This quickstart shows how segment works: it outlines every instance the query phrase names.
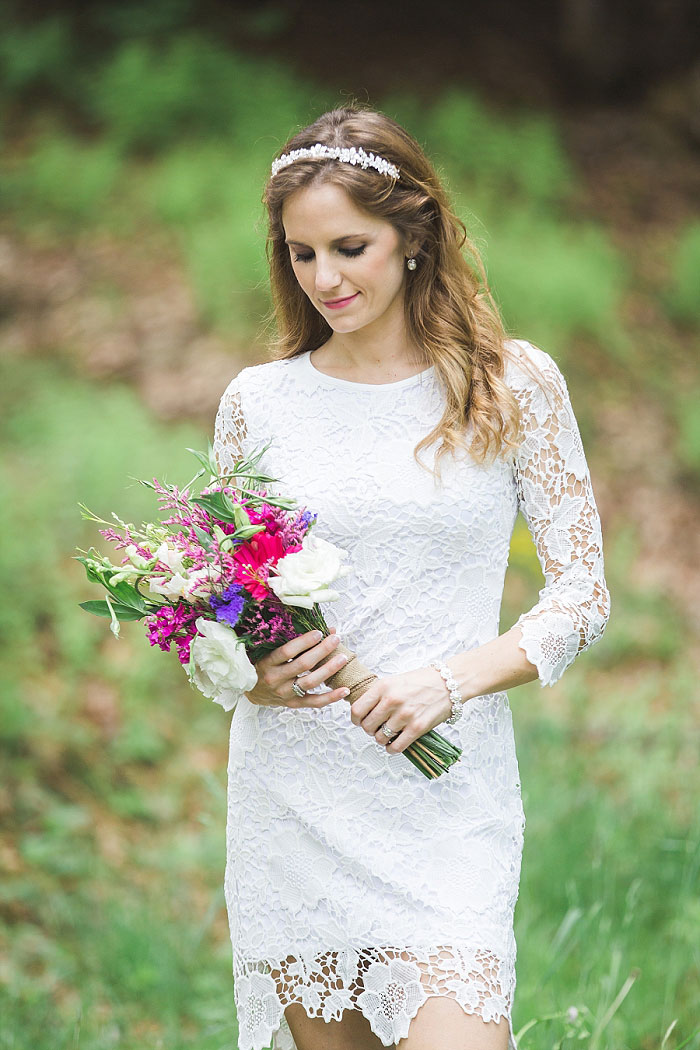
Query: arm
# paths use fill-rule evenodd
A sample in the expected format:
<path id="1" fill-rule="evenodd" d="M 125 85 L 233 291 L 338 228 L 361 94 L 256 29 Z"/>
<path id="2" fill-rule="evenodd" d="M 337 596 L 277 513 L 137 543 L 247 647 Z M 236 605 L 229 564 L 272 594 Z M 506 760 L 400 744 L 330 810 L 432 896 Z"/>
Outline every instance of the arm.
<path id="1" fill-rule="evenodd" d="M 538 602 L 520 617 L 511 630 L 478 649 L 456 655 L 449 662 L 464 698 L 505 689 L 539 678 L 542 686 L 554 684 L 577 655 L 601 637 L 609 616 L 610 599 L 604 576 L 601 527 L 580 435 L 563 376 L 552 358 L 538 349 L 531 352 L 545 380 L 544 389 L 533 379 L 521 372 L 513 388 L 521 406 L 524 438 L 513 463 L 519 506 L 533 538 L 545 580 Z"/>
<path id="2" fill-rule="evenodd" d="M 229 384 L 221 398 L 215 421 L 213 449 L 219 472 L 223 474 L 233 469 L 234 463 L 243 456 L 243 442 L 246 436 L 246 424 L 242 406 L 238 378 L 237 376 Z"/>
<path id="3" fill-rule="evenodd" d="M 520 511 L 524 513 L 546 581 L 537 602 L 509 631 L 475 649 L 464 651 L 447 659 L 464 701 L 539 679 L 543 686 L 553 684 L 577 655 L 601 637 L 609 615 L 609 596 L 604 577 L 600 522 L 579 433 L 562 374 L 550 356 L 532 347 L 528 352 L 543 375 L 543 387 L 523 369 L 516 368 L 512 388 L 521 406 L 523 441 L 512 463 Z M 352 706 L 352 720 L 392 753 L 399 753 L 430 728 L 437 728 L 450 714 L 450 699 L 442 677 L 434 668 L 426 667 L 377 680 Z M 379 728 L 386 720 L 398 733 L 390 744 Z"/>

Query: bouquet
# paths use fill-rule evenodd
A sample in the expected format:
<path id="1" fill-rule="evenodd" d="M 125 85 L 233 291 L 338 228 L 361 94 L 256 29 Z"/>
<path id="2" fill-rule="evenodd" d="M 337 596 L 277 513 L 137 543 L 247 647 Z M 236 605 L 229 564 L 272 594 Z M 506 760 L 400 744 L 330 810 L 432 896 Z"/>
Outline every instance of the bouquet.
<path id="1" fill-rule="evenodd" d="M 84 504 L 79 504 L 83 517 L 104 526 L 99 533 L 125 554 L 118 565 L 93 548 L 78 553 L 89 579 L 107 590 L 104 599 L 79 603 L 86 611 L 110 619 L 111 630 L 118 638 L 122 621 L 144 620 L 150 644 L 168 652 L 174 647 L 192 685 L 228 710 L 257 683 L 256 661 L 296 635 L 313 630 L 330 633 L 319 603 L 339 598 L 332 584 L 352 570 L 345 562 L 348 553 L 313 532 L 317 516 L 291 499 L 267 491 L 278 480 L 260 472 L 259 463 L 269 444 L 250 456 L 237 461 L 229 474 L 221 475 L 210 444 L 206 452 L 188 449 L 202 466 L 185 488 L 137 479 L 156 494 L 162 520 L 137 527 L 113 514 L 115 525 L 93 514 Z M 402 752 L 427 778 L 435 779 L 459 759 L 462 751 L 432 729 Z M 348 703 L 358 698 L 377 677 L 342 642 L 336 647 L 348 657 L 347 663 L 325 681 L 330 688 L 349 687 Z M 196 496 L 194 486 L 208 472 L 211 481 Z"/>

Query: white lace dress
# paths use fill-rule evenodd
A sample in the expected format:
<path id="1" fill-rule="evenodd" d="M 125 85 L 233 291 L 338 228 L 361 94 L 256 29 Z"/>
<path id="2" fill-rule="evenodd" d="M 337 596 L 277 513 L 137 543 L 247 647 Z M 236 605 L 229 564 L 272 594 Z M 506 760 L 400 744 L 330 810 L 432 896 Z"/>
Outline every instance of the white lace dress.
<path id="1" fill-rule="evenodd" d="M 233 711 L 230 733 L 225 891 L 232 945 L 240 1050 L 295 1050 L 283 1009 L 298 1001 L 310 1016 L 338 1020 L 346 1009 L 360 1009 L 385 1047 L 407 1035 L 411 1020 L 428 996 L 450 996 L 485 1020 L 510 1019 L 515 983 L 514 908 L 518 892 L 524 820 L 508 696 L 500 692 L 470 699 L 456 725 L 437 727 L 464 750 L 461 761 L 438 780 L 427 781 L 403 755 L 392 755 L 351 721 L 348 704 L 342 700 L 319 710 L 258 706 L 243 698 Z M 555 682 L 577 654 L 601 637 L 610 602 L 604 579 L 600 524 L 580 437 L 561 372 L 548 354 L 519 340 L 511 343 L 517 354 L 529 354 L 549 383 L 548 397 L 518 363 L 510 363 L 506 378 L 523 407 L 526 438 L 516 457 L 479 467 L 464 453 L 442 460 L 442 487 L 413 459 L 413 448 L 442 416 L 444 395 L 434 368 L 389 384 L 362 384 L 322 374 L 306 354 L 243 368 L 223 394 L 215 427 L 215 450 L 221 467 L 273 439 L 262 464 L 285 492 L 318 514 L 317 534 L 348 550 L 353 572 L 339 581 L 341 599 L 323 606 L 327 621 L 361 660 L 380 676 L 399 673 L 486 643 L 499 634 L 499 611 L 513 525 L 520 509 L 533 535 L 546 580 L 537 604 L 520 618 L 524 648 L 543 685 Z M 432 463 L 435 445 L 420 455 Z"/>

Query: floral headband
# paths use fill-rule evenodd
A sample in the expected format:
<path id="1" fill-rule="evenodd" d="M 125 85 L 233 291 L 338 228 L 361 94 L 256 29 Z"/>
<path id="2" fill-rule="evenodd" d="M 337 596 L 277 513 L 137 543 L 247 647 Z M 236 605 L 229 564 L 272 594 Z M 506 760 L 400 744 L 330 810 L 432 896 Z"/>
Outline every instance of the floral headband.
<path id="1" fill-rule="evenodd" d="M 372 168 L 387 176 L 398 180 L 400 176 L 400 171 L 395 165 L 385 159 L 374 154 L 365 152 L 361 147 L 331 147 L 318 143 L 308 148 L 301 148 L 282 155 L 271 164 L 271 176 L 273 177 L 281 170 L 299 160 L 310 159 L 332 159 L 364 168 Z"/>

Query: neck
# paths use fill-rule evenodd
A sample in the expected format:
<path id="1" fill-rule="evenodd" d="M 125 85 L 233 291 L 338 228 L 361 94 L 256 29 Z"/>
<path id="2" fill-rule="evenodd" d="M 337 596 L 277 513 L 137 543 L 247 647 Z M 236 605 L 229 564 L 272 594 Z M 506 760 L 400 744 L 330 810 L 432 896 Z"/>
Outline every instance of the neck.
<path id="1" fill-rule="evenodd" d="M 321 349 L 328 362 L 336 368 L 357 375 L 377 375 L 385 373 L 392 375 L 398 370 L 428 366 L 424 357 L 410 339 L 403 314 L 403 303 L 400 310 L 389 312 L 371 324 L 355 332 L 343 333 L 334 332 Z"/>

